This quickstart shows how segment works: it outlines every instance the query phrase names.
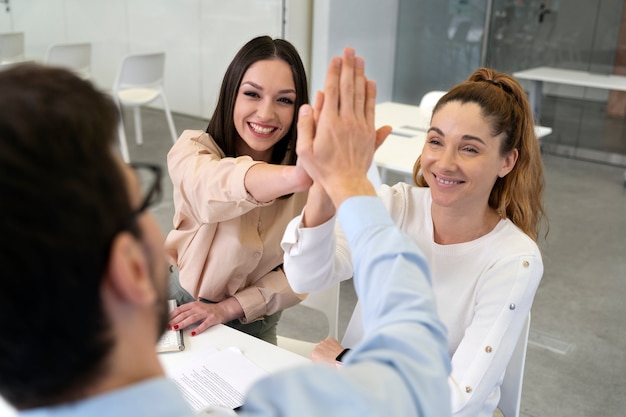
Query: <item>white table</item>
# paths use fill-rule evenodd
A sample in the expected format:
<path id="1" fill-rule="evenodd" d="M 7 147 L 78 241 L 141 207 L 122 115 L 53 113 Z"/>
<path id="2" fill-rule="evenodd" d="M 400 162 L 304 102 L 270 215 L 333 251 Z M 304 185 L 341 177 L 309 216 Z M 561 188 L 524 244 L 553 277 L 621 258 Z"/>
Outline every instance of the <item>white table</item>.
<path id="1" fill-rule="evenodd" d="M 374 160 L 379 169 L 382 182 L 386 183 L 388 171 L 394 171 L 406 177 L 410 183 L 414 165 L 423 148 L 426 138 L 426 132 L 430 125 L 431 111 L 416 106 L 392 102 L 385 102 L 376 105 L 375 114 L 375 124 L 377 128 L 386 125 L 392 126 L 393 131 L 375 153 Z M 552 132 L 551 127 L 541 126 L 535 126 L 535 131 L 538 138 L 544 137 Z"/>
<path id="2" fill-rule="evenodd" d="M 392 102 L 385 102 L 376 105 L 375 114 L 375 124 L 377 128 L 387 124 L 393 127 L 392 132 L 375 153 L 374 160 L 379 169 L 382 183 L 386 183 L 389 170 L 396 172 L 408 178 L 412 175 L 413 166 L 417 158 L 421 153 L 426 137 L 426 132 L 430 124 L 431 110 L 426 110 L 416 106 Z"/>
<path id="3" fill-rule="evenodd" d="M 214 347 L 220 350 L 232 347 L 237 347 L 250 360 L 261 368 L 269 372 L 274 372 L 296 366 L 311 363 L 308 359 L 304 357 L 283 349 L 271 344 L 224 325 L 217 325 L 194 337 L 190 336 L 189 331 L 184 331 L 185 350 L 180 352 L 162 353 L 158 355 L 166 374 L 184 362 L 197 351 L 207 347 Z M 12 417 L 17 413 L 0 397 L 0 417 Z"/>
<path id="4" fill-rule="evenodd" d="M 2 397 L 0 397 L 0 417 L 12 417 L 16 415 L 16 414 L 15 410 L 6 403 Z"/>
<path id="5" fill-rule="evenodd" d="M 606 90 L 611 90 L 626 91 L 626 76 L 610 74 L 607 75 L 582 71 L 564 69 L 549 67 L 538 67 L 513 73 L 513 76 L 522 80 L 527 80 L 531 82 L 531 87 L 529 93 L 529 101 L 533 110 L 536 120 L 540 122 L 541 108 L 541 100 L 543 83 L 547 82 L 574 86 L 594 88 Z"/>
<path id="6" fill-rule="evenodd" d="M 159 358 L 166 372 L 184 362 L 197 351 L 207 347 L 214 347 L 220 350 L 232 347 L 238 348 L 250 360 L 261 368 L 269 372 L 274 372 L 295 366 L 310 363 L 308 359 L 237 330 L 224 325 L 217 325 L 193 337 L 189 335 L 190 330 L 183 331 L 185 350 L 178 352 L 160 353 Z"/>

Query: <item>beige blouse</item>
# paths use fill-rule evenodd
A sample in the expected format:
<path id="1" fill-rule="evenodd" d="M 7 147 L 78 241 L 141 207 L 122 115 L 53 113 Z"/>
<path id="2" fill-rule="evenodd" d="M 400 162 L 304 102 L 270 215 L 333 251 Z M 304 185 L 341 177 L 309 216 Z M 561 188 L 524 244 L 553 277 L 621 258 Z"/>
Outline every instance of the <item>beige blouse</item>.
<path id="1" fill-rule="evenodd" d="M 175 208 L 173 223 L 174 229 L 168 234 L 165 246 L 171 262 L 179 268 L 179 277 L 182 287 L 194 297 L 219 302 L 233 295 L 241 305 L 244 312 L 243 322 L 250 322 L 297 304 L 301 300 L 290 288 L 282 268 L 283 254 L 280 244 L 284 230 L 289 221 L 301 212 L 306 200 L 306 193 L 296 193 L 289 198 L 263 203 L 256 201 L 245 189 L 244 178 L 249 168 L 258 163 L 247 156 L 234 158 L 225 156 L 209 135 L 201 131 L 185 130 L 167 155 L 168 170 L 173 184 L 173 197 Z"/>

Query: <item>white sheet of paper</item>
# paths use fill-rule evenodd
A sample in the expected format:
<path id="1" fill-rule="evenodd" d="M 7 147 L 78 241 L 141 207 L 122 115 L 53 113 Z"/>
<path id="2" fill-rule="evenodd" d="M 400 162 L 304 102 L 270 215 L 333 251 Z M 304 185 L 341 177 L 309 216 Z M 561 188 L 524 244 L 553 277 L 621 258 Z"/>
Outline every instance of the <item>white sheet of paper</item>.
<path id="1" fill-rule="evenodd" d="M 190 405 L 197 411 L 209 405 L 219 405 L 233 409 L 242 405 L 244 396 L 252 384 L 268 373 L 248 359 L 237 349 L 226 349 L 219 351 L 209 349 L 198 353 L 179 367 L 168 372 L 168 377 L 174 381 Z"/>

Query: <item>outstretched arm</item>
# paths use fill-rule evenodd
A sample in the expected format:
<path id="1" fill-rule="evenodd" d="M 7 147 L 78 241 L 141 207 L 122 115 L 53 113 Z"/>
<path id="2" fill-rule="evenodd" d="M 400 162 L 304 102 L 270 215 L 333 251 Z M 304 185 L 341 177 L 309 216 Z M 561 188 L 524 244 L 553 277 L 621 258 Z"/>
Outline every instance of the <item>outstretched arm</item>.
<path id="1" fill-rule="evenodd" d="M 251 196 L 256 200 L 260 202 L 268 202 L 284 195 L 308 190 L 312 183 L 311 179 L 305 171 L 298 165 L 293 166 L 287 165 L 278 165 L 261 163 L 251 166 L 246 175 L 244 181 L 246 189 Z"/>
<path id="2" fill-rule="evenodd" d="M 355 287 L 363 306 L 365 334 L 362 341 L 347 354 L 341 372 L 325 366 L 296 368 L 265 379 L 250 390 L 242 412 L 246 416 L 295 415 L 304 417 L 326 415 L 359 416 L 437 416 L 450 415 L 450 400 L 446 377 L 449 371 L 445 328 L 437 316 L 425 259 L 412 240 L 401 232 L 393 222 L 366 176 L 378 138 L 373 123 L 375 85 L 365 80 L 362 61 L 354 57 L 354 51 L 347 49 L 342 60 L 334 59 L 329 69 L 325 89 L 325 102 L 316 126 L 310 107 L 303 107 L 299 124 L 298 152 L 306 171 L 327 193 L 337 211 L 337 217 L 344 231 L 352 253 Z"/>

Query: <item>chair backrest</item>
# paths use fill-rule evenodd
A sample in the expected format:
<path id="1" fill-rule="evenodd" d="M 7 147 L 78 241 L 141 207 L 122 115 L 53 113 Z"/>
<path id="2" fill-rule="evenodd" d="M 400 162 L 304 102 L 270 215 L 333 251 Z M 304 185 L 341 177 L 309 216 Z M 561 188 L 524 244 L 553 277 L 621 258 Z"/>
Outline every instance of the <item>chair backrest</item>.
<path id="1" fill-rule="evenodd" d="M 114 91 L 118 91 L 127 88 L 143 88 L 160 87 L 163 83 L 165 56 L 165 52 L 156 52 L 158 53 L 135 54 L 131 54 L 124 57 L 120 66 L 114 85 Z"/>
<path id="2" fill-rule="evenodd" d="M 501 388 L 501 394 L 498 406 L 504 417 L 519 417 L 522 390 L 523 378 L 525 362 L 528 340 L 531 318 L 529 313 L 511 358 L 507 366 Z"/>
<path id="3" fill-rule="evenodd" d="M 332 337 L 338 340 L 338 325 L 339 305 L 340 283 L 338 283 L 327 289 L 319 291 L 308 293 L 307 297 L 299 304 L 322 312 L 327 318 L 329 326 L 329 330 L 328 337 Z"/>
<path id="4" fill-rule="evenodd" d="M 14 32 L 12 33 L 0 33 L 0 63 L 7 63 L 18 62 L 24 60 L 24 32 Z"/>
<path id="5" fill-rule="evenodd" d="M 437 103 L 441 97 L 447 93 L 446 91 L 440 91 L 436 90 L 425 93 L 419 103 L 419 107 L 425 109 L 432 110 Z"/>
<path id="6" fill-rule="evenodd" d="M 91 74 L 91 52 L 92 48 L 91 43 L 69 43 L 65 44 L 53 44 L 48 49 L 44 61 L 46 65 L 64 67 L 70 69 L 80 76 L 85 79 L 89 78 Z"/>

